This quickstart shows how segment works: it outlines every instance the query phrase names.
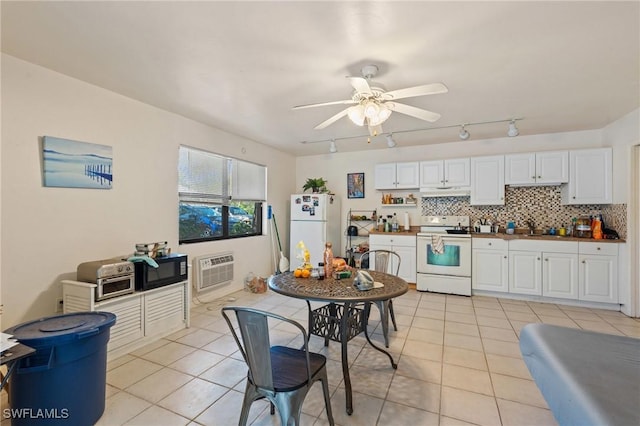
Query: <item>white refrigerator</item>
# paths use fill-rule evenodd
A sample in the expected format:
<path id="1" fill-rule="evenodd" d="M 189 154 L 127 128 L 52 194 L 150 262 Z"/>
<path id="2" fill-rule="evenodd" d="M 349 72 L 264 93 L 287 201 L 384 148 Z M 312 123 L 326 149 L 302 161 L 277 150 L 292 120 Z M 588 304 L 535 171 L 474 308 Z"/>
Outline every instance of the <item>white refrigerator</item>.
<path id="1" fill-rule="evenodd" d="M 291 196 L 290 229 L 290 253 L 291 271 L 299 265 L 300 261 L 296 257 L 299 253 L 298 242 L 303 241 L 310 254 L 310 262 L 315 268 L 323 259 L 323 255 L 326 242 L 331 242 L 334 256 L 341 256 L 341 214 L 340 201 L 336 196 L 328 194 L 308 193 L 304 194 L 295 194 Z"/>

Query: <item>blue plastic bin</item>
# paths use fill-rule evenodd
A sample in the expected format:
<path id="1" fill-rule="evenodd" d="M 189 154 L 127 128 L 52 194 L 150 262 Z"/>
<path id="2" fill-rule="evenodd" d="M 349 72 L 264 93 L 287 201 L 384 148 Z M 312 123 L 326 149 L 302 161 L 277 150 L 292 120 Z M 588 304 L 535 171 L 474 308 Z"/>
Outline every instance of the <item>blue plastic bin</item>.
<path id="1" fill-rule="evenodd" d="M 94 425 L 104 413 L 105 404 L 107 343 L 110 335 L 110 329 L 116 321 L 116 315 L 106 312 L 81 312 L 44 318 L 12 327 L 4 332 L 11 334 L 22 343 L 37 350 L 34 354 L 19 361 L 10 380 L 9 393 L 12 426 L 30 425 Z"/>

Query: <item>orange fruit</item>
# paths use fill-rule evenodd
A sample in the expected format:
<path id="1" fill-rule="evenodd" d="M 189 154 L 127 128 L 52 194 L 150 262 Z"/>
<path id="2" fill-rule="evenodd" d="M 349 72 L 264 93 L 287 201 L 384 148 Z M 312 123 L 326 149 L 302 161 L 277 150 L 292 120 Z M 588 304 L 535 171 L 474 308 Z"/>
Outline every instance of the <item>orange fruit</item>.
<path id="1" fill-rule="evenodd" d="M 298 278 L 302 276 L 302 270 L 300 269 L 295 269 L 294 272 L 294 277 Z"/>
<path id="2" fill-rule="evenodd" d="M 308 269 L 303 269 L 305 270 L 302 270 L 301 274 L 302 278 L 309 278 L 311 273 L 310 272 Z"/>

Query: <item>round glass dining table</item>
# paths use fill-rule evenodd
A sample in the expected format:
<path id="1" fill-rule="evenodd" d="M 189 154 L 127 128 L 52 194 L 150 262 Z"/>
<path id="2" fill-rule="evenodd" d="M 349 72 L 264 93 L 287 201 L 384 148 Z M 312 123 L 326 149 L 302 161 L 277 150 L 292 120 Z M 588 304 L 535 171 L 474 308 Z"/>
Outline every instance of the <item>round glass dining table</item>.
<path id="1" fill-rule="evenodd" d="M 373 271 L 367 271 L 375 281 L 375 287 L 365 291 L 357 289 L 354 285 L 355 272 L 350 278 L 337 279 L 332 277 L 327 277 L 322 280 L 311 278 L 297 278 L 290 272 L 274 275 L 268 278 L 268 287 L 277 293 L 291 297 L 306 300 L 309 310 L 309 326 L 308 333 L 323 337 L 327 347 L 330 339 L 341 343 L 343 377 L 345 382 L 346 410 L 350 416 L 353 412 L 352 392 L 349 372 L 348 353 L 348 341 L 364 331 L 367 342 L 375 349 L 387 355 L 393 368 L 398 368 L 392 357 L 388 352 L 374 344 L 368 335 L 367 324 L 371 302 L 385 301 L 402 295 L 408 291 L 408 284 L 402 278 L 381 272 Z M 329 304 L 318 308 L 312 309 L 310 301 L 325 302 Z M 386 312 L 381 312 L 381 317 L 386 318 Z"/>

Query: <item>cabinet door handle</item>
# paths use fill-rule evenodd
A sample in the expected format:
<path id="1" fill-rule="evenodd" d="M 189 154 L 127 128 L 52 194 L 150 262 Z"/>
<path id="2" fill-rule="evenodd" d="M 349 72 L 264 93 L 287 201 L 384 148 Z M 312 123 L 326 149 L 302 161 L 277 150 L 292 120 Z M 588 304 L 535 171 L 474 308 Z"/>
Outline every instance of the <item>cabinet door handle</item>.
<path id="1" fill-rule="evenodd" d="M 576 199 L 576 196 L 571 197 L 574 199 Z"/>
<path id="2" fill-rule="evenodd" d="M 583 260 L 582 263 L 585 264 L 586 262 L 586 260 Z"/>
<path id="3" fill-rule="evenodd" d="M 535 176 L 532 176 L 532 179 L 535 179 Z"/>
<path id="4" fill-rule="evenodd" d="M 601 250 L 601 248 L 599 247 L 597 247 L 597 250 Z"/>
<path id="5" fill-rule="evenodd" d="M 538 176 L 538 179 L 541 179 L 541 176 Z"/>
<path id="6" fill-rule="evenodd" d="M 489 246 L 493 245 L 491 244 L 493 243 L 488 243 Z"/>
<path id="7" fill-rule="evenodd" d="M 509 257 L 505 255 L 504 258 L 505 259 L 507 259 Z"/>
<path id="8" fill-rule="evenodd" d="M 547 262 L 548 262 L 548 258 L 543 259 Z"/>
<path id="9" fill-rule="evenodd" d="M 538 261 L 541 260 L 539 257 L 537 259 Z"/>

